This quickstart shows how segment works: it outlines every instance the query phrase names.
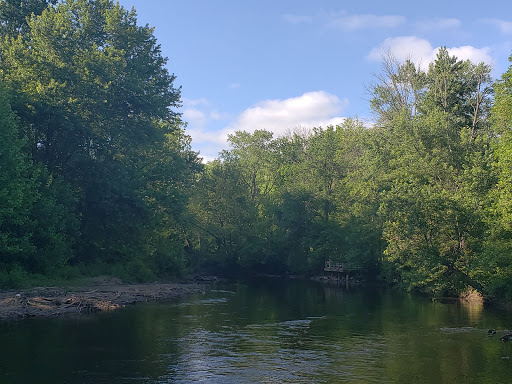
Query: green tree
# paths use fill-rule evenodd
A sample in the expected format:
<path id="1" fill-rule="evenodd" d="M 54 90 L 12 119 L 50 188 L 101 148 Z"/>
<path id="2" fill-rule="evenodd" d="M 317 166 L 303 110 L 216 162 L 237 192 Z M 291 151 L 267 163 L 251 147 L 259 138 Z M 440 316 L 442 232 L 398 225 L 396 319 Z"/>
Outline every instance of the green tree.
<path id="1" fill-rule="evenodd" d="M 470 127 L 473 139 L 478 129 L 483 128 L 486 123 L 489 112 L 493 92 L 490 74 L 491 68 L 483 63 L 476 65 L 467 60 L 465 61 L 459 60 L 454 56 L 450 56 L 447 49 L 444 47 L 439 50 L 435 61 L 430 64 L 427 75 L 428 91 L 423 107 L 423 113 L 433 109 L 439 109 L 448 114 L 450 118 L 450 127 L 456 136 L 461 128 Z"/>
<path id="2" fill-rule="evenodd" d="M 441 49 L 426 75 L 426 85 L 417 108 L 417 113 L 413 113 L 412 106 L 405 106 L 398 112 L 389 110 L 385 120 L 388 124 L 380 128 L 385 149 L 381 154 L 382 171 L 386 178 L 381 194 L 381 204 L 379 212 L 384 223 L 383 234 L 387 244 L 384 254 L 384 263 L 389 277 L 409 288 L 420 289 L 434 294 L 459 293 L 469 286 L 482 290 L 482 285 L 475 279 L 474 266 L 476 252 L 482 247 L 480 239 L 485 233 L 483 205 L 487 191 L 492 182 L 478 184 L 479 179 L 489 168 L 484 159 L 488 151 L 490 137 L 485 134 L 487 108 L 491 92 L 483 88 L 489 72 L 487 67 L 460 61 L 449 55 L 446 49 Z M 481 77 L 479 81 L 474 81 L 476 75 Z"/>
<path id="3" fill-rule="evenodd" d="M 21 137 L 18 125 L 3 89 L 0 89 L 0 140 L 2 144 L 0 148 L 0 263 L 11 266 L 15 264 L 22 265 L 26 260 L 28 256 L 34 253 L 34 248 L 31 237 L 32 233 L 31 210 L 38 197 L 37 186 L 31 162 L 25 151 L 26 143 Z"/>
<path id="4" fill-rule="evenodd" d="M 156 271 L 178 270 L 184 266 L 184 234 L 178 222 L 186 203 L 185 187 L 194 174 L 198 161 L 188 145 L 189 138 L 183 133 L 178 114 L 172 110 L 180 105 L 180 89 L 174 86 L 175 76 L 168 73 L 152 28 L 138 26 L 135 11 L 127 11 L 116 2 L 109 0 L 69 0 L 35 13 L 26 20 L 23 35 L 2 41 L 2 76 L 12 94 L 13 108 L 20 118 L 20 125 L 28 138 L 33 159 L 50 173 L 43 180 L 52 180 L 51 185 L 62 183 L 70 185 L 79 202 L 69 199 L 68 213 L 79 208 L 80 228 L 76 262 L 85 263 L 96 262 L 120 265 L 121 272 L 136 273 L 141 280 Z M 165 224 L 173 227 L 164 230 Z"/>
<path id="5" fill-rule="evenodd" d="M 495 298 L 500 298 L 512 299 L 512 257 L 512 190 L 510 186 L 512 179 L 512 130 L 512 64 L 508 69 L 494 85 L 495 95 L 495 101 L 491 113 L 492 126 L 495 137 L 493 148 L 494 161 L 493 173 L 497 179 L 496 186 L 489 192 L 490 202 L 487 210 L 488 224 L 490 229 L 482 257 L 479 264 L 481 278 L 488 286 L 488 292 Z M 509 59 L 512 63 L 512 55 Z"/>
<path id="6" fill-rule="evenodd" d="M 151 28 L 137 26 L 135 11 L 128 12 L 110 0 L 71 0 L 52 8 L 46 9 L 41 16 L 31 18 L 28 23 L 30 29 L 24 40 L 18 39 L 10 42 L 11 46 L 6 47 L 6 53 L 3 65 L 6 79 L 13 90 L 18 90 L 25 95 L 16 99 L 29 104 L 16 106 L 34 146 L 33 152 L 52 170 L 56 170 L 65 175 L 79 167 L 75 164 L 85 161 L 120 160 L 136 149 L 138 145 L 148 143 L 157 131 L 154 120 L 168 120 L 175 116 L 169 108 L 179 106 L 179 90 L 173 87 L 174 76 L 170 75 L 164 67 L 166 61 L 162 56 Z"/>
<path id="7" fill-rule="evenodd" d="M 425 73 L 417 68 L 409 59 L 403 63 L 399 62 L 390 52 L 382 57 L 382 73 L 375 75 L 376 81 L 369 86 L 369 93 L 371 96 L 370 106 L 373 111 L 378 117 L 380 126 L 385 126 L 392 122 L 395 114 L 400 113 L 406 109 L 413 117 L 418 113 L 418 109 L 422 101 L 427 85 L 427 78 Z"/>
<path id="8" fill-rule="evenodd" d="M 276 182 L 275 161 L 275 156 L 273 156 L 275 144 L 272 132 L 261 130 L 256 130 L 253 134 L 243 131 L 238 131 L 233 134 L 228 136 L 228 141 L 231 147 L 231 150 L 226 150 L 221 153 L 221 157 L 224 161 L 229 162 L 240 169 L 242 180 L 245 185 L 251 200 L 255 201 L 259 197 L 264 197 L 271 193 Z"/>

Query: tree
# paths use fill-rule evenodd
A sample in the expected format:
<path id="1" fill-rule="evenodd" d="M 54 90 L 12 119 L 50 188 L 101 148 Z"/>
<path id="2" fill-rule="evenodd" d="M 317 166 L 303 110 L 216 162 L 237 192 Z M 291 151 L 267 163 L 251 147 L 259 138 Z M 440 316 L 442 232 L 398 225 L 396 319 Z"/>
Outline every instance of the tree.
<path id="1" fill-rule="evenodd" d="M 136 26 L 136 13 L 126 11 L 111 0 L 71 0 L 52 8 L 46 9 L 40 17 L 33 16 L 28 23 L 30 29 L 25 39 L 12 41 L 4 60 L 5 77 L 13 90 L 19 89 L 25 96 L 16 99 L 28 102 L 28 109 L 25 105 L 15 106 L 32 140 L 34 154 L 51 169 L 63 174 L 77 170 L 78 164 L 84 161 L 121 160 L 120 152 L 134 151 L 137 144 L 149 143 L 157 130 L 153 121 L 172 119 L 175 115 L 170 108 L 179 106 L 180 91 L 173 87 L 174 76 L 170 75 L 164 67 L 166 60 L 162 57 L 151 28 Z"/>
<path id="2" fill-rule="evenodd" d="M 414 116 L 418 113 L 418 108 L 423 98 L 427 83 L 426 74 L 417 68 L 410 60 L 406 60 L 405 63 L 400 63 L 390 52 L 382 57 L 382 74 L 375 74 L 376 82 L 370 85 L 369 92 L 372 97 L 370 102 L 370 106 L 373 111 L 378 117 L 380 126 L 385 126 L 391 122 L 394 114 L 401 113 L 404 109 Z"/>
<path id="3" fill-rule="evenodd" d="M 472 137 L 476 138 L 476 131 L 485 124 L 488 116 L 493 91 L 490 76 L 491 68 L 483 63 L 474 64 L 468 60 L 464 61 L 458 59 L 454 56 L 450 56 L 446 47 L 442 47 L 437 54 L 436 60 L 430 64 L 427 76 L 429 88 L 423 108 L 423 112 L 437 108 L 450 115 L 452 129 L 456 134 L 462 128 L 470 126 Z"/>
<path id="4" fill-rule="evenodd" d="M 385 109 L 385 120 L 380 119 L 379 123 L 385 149 L 378 154 L 384 167 L 380 170 L 385 175 L 379 212 L 384 223 L 383 236 L 386 241 L 383 264 L 390 278 L 410 289 L 419 289 L 434 294 L 455 294 L 470 286 L 482 290 L 482 286 L 475 277 L 474 264 L 476 252 L 481 248 L 481 239 L 485 232 L 483 204 L 489 187 L 493 183 L 479 182 L 475 175 L 481 177 L 489 167 L 484 160 L 490 137 L 485 135 L 486 109 L 492 93 L 482 85 L 488 81 L 489 69 L 482 64 L 478 66 L 458 60 L 442 48 L 425 76 L 425 86 L 416 106 L 403 104 L 402 109 Z M 376 99 L 373 104 L 384 106 L 388 105 Z M 400 78 L 404 74 L 392 73 L 388 76 Z M 394 79 L 385 81 L 385 84 L 394 84 Z"/>
<path id="5" fill-rule="evenodd" d="M 152 28 L 138 26 L 135 11 L 127 11 L 116 2 L 109 0 L 68 0 L 32 14 L 20 31 L 22 35 L 3 40 L 2 75 L 12 97 L 12 106 L 20 118 L 20 125 L 28 139 L 33 160 L 49 171 L 44 180 L 52 180 L 51 185 L 68 184 L 79 201 L 80 233 L 78 255 L 74 262 L 88 263 L 93 262 L 116 264 L 147 277 L 155 271 L 178 270 L 184 266 L 184 235 L 179 223 L 186 201 L 185 186 L 194 175 L 198 160 L 187 145 L 189 141 L 174 109 L 180 105 L 180 89 L 174 86 L 175 76 L 168 73 Z M 74 200 L 68 199 L 68 213 L 76 208 Z M 164 230 L 165 223 L 173 227 L 168 230 Z M 163 198 L 167 193 L 174 197 Z"/>
<path id="6" fill-rule="evenodd" d="M 491 111 L 492 128 L 495 139 L 493 143 L 493 174 L 497 180 L 493 189 L 489 193 L 488 216 L 489 233 L 479 265 L 481 278 L 488 287 L 488 292 L 495 298 L 501 298 L 512 299 L 512 260 L 511 256 L 512 252 L 512 190 L 511 186 L 512 176 L 512 96 L 512 64 L 508 69 L 494 85 L 495 95 L 495 101 Z M 509 59 L 512 63 L 512 55 Z"/>
<path id="7" fill-rule="evenodd" d="M 325 222 L 328 222 L 331 214 L 335 207 L 334 200 L 335 198 L 334 193 L 339 183 L 342 183 L 345 176 L 344 164 L 341 163 L 340 153 L 342 149 L 339 137 L 333 126 L 329 126 L 325 130 L 321 128 L 315 128 L 309 138 L 303 166 L 306 171 L 303 175 L 304 179 L 302 181 L 313 194 L 322 207 L 320 212 Z"/>
<path id="8" fill-rule="evenodd" d="M 33 163 L 28 154 L 27 143 L 22 134 L 3 90 L 0 93 L 0 139 L 3 144 L 0 149 L 0 263 L 5 275 L 0 274 L 0 285 L 13 285 L 24 284 L 21 280 L 29 273 L 43 274 L 47 276 L 55 276 L 59 274 L 68 261 L 75 256 L 74 244 L 78 234 L 78 220 L 75 212 L 76 198 L 68 184 L 61 179 L 52 177 L 42 165 Z M 18 277 L 9 276 L 11 273 Z"/>
<path id="9" fill-rule="evenodd" d="M 256 130 L 253 134 L 243 131 L 238 131 L 233 134 L 228 136 L 228 141 L 232 149 L 228 151 L 226 150 L 221 153 L 221 158 L 228 162 L 240 167 L 242 180 L 246 186 L 250 198 L 254 201 L 258 197 L 268 195 L 272 190 L 276 182 L 275 163 L 273 133 L 268 131 L 260 130 Z"/>

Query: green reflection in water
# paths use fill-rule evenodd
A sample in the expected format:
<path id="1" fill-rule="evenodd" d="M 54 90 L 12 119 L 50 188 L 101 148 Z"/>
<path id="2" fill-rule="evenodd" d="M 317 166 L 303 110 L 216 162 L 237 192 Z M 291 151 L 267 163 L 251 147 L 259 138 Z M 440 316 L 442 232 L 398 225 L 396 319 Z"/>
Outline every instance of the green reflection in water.
<path id="1" fill-rule="evenodd" d="M 512 318 L 509 314 L 484 310 L 478 307 L 461 305 L 456 302 L 442 303 L 387 290 L 367 289 L 345 290 L 308 282 L 277 280 L 266 280 L 247 283 L 218 283 L 205 294 L 167 303 L 150 303 L 103 315 L 68 319 L 31 320 L 0 324 L 0 383 L 184 383 L 193 382 L 216 383 L 465 383 L 509 383 L 512 369 L 512 344 L 499 342 L 499 334 L 488 338 L 487 329 L 512 329 Z"/>

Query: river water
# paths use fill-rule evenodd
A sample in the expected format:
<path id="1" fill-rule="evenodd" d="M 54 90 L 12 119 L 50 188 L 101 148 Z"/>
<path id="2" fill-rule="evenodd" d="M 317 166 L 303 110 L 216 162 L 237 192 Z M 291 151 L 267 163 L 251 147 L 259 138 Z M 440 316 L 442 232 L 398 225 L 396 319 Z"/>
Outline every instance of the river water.
<path id="1" fill-rule="evenodd" d="M 462 305 L 456 302 L 443 303 L 383 289 L 345 289 L 325 286 L 317 283 L 289 280 L 270 279 L 243 283 L 217 283 L 204 293 L 170 302 L 144 304 L 105 314 L 75 318 L 37 319 L 0 323 L 0 383 L 243 383 L 512 383 L 512 342 L 506 343 L 499 340 L 502 330 L 512 328 L 512 314 L 504 312 L 485 310 L 478 306 Z M 497 328 L 497 335 L 487 336 L 490 328 Z"/>

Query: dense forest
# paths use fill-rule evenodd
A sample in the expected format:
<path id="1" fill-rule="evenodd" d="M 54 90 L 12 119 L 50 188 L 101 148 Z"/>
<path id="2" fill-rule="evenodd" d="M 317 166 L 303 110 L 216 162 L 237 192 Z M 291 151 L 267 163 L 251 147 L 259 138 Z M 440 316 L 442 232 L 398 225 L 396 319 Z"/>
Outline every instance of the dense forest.
<path id="1" fill-rule="evenodd" d="M 382 70 L 368 87 L 375 119 L 372 124 L 349 118 L 341 125 L 293 131 L 279 138 L 267 131 L 237 132 L 229 137 L 229 147 L 214 161 L 204 165 L 194 151 L 179 113 L 180 93 L 150 26 L 138 26 L 135 11 L 128 11 L 112 0 L 1 0 L 0 11 L 0 286 L 18 286 L 29 282 L 108 273 L 132 282 L 171 278 L 194 272 L 215 273 L 319 274 L 326 259 L 342 262 L 364 277 L 435 295 L 451 295 L 475 289 L 490 298 L 512 299 L 512 66 L 496 81 L 491 78 L 491 67 L 457 59 L 443 47 L 425 72 L 409 61 L 399 62 L 390 56 L 382 58 Z"/>

